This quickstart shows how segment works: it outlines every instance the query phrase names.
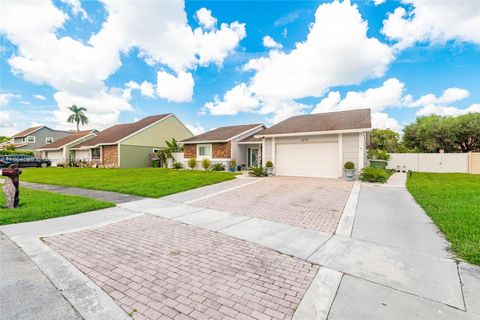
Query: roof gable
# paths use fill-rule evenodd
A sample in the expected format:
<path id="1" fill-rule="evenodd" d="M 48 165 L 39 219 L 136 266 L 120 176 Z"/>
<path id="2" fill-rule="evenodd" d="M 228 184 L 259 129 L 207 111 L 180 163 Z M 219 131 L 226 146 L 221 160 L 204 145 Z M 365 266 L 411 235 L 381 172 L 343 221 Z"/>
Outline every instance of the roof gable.
<path id="1" fill-rule="evenodd" d="M 180 142 L 185 143 L 210 142 L 221 142 L 228 141 L 253 129 L 264 125 L 258 123 L 256 124 L 250 124 L 231 126 L 221 127 L 188 139 L 183 140 Z"/>
<path id="2" fill-rule="evenodd" d="M 357 110 L 342 111 L 303 115 L 291 117 L 275 125 L 256 134 L 256 136 L 260 136 L 280 134 L 288 134 L 314 132 L 335 131 L 346 130 L 371 129 L 371 113 L 370 109 L 355 109 Z"/>
<path id="3" fill-rule="evenodd" d="M 70 144 L 78 140 L 86 137 L 89 135 L 94 135 L 97 130 L 82 130 L 84 131 L 79 131 L 65 137 L 57 140 L 49 144 L 45 145 L 38 149 L 60 149 L 65 146 Z"/>
<path id="4" fill-rule="evenodd" d="M 13 138 L 20 138 L 25 137 L 45 127 L 45 126 L 41 125 L 43 126 L 37 126 L 26 129 L 14 135 Z"/>
<path id="5" fill-rule="evenodd" d="M 94 138 L 80 144 L 74 148 L 91 147 L 99 145 L 117 144 L 121 140 L 129 136 L 134 134 L 143 129 L 155 123 L 172 115 L 171 113 L 169 114 L 165 114 L 150 116 L 133 123 L 120 124 L 116 125 L 104 130 L 97 134 Z"/>

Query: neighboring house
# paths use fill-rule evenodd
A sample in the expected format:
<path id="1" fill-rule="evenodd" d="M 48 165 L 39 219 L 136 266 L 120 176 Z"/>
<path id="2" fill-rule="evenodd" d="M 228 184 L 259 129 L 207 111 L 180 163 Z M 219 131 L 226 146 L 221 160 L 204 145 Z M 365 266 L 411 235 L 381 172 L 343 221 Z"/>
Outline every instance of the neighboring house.
<path id="1" fill-rule="evenodd" d="M 294 116 L 256 134 L 255 138 L 262 139 L 262 159 L 273 162 L 275 175 L 336 178 L 342 177 L 344 173 L 343 166 L 346 161 L 354 162 L 357 174 L 366 164 L 366 149 L 371 129 L 371 109 L 354 110 Z"/>
<path id="2" fill-rule="evenodd" d="M 12 138 L 11 144 L 13 144 L 17 150 L 35 150 L 45 145 L 56 141 L 57 140 L 73 134 L 75 132 L 56 130 L 52 129 L 46 126 L 37 126 L 35 127 L 29 128 L 19 133 L 15 134 Z"/>
<path id="3" fill-rule="evenodd" d="M 224 163 L 228 168 L 228 162 L 232 159 L 236 159 L 237 165 L 241 165 L 245 168 L 260 165 L 261 145 L 261 140 L 254 138 L 255 134 L 265 129 L 264 124 L 249 124 L 243 125 L 221 127 L 213 130 L 182 141 L 184 148 L 184 158 L 187 160 L 191 158 L 196 158 L 199 162 L 206 157 L 215 163 L 219 162 Z"/>
<path id="4" fill-rule="evenodd" d="M 99 164 L 110 167 L 130 168 L 139 167 L 147 167 L 150 165 L 149 160 L 149 154 L 167 146 L 164 141 L 173 139 L 182 140 L 193 136 L 189 129 L 173 114 L 163 114 L 161 115 L 150 116 L 136 122 L 116 125 L 98 133 L 95 137 L 85 142 L 79 144 L 71 148 L 75 160 L 89 159 Z"/>
<path id="5" fill-rule="evenodd" d="M 79 144 L 95 137 L 98 132 L 97 130 L 82 130 L 84 131 L 79 131 L 72 134 L 63 138 L 57 140 L 52 143 L 43 146 L 36 150 L 41 153 L 40 156 L 44 159 L 48 159 L 52 162 L 52 166 L 55 166 L 59 163 L 63 163 L 74 159 L 73 152 L 74 151 L 70 151 L 71 148 Z"/>

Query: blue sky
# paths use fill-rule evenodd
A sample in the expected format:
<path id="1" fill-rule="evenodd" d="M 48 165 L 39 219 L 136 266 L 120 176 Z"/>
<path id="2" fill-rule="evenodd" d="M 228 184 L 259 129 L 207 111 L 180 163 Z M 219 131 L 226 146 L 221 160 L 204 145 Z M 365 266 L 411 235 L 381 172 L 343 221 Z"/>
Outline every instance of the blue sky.
<path id="1" fill-rule="evenodd" d="M 296 114 L 371 107 L 374 126 L 399 130 L 417 116 L 429 114 L 459 115 L 468 112 L 480 112 L 480 11 L 476 2 L 373 1 L 191 1 L 183 2 L 151 1 L 131 3 L 108 1 L 55 0 L 32 3 L 6 3 L 0 15 L 0 135 L 10 135 L 34 124 L 43 124 L 56 128 L 73 129 L 74 125 L 66 123 L 67 107 L 74 103 L 85 106 L 93 128 L 102 129 L 120 122 L 129 122 L 149 115 L 173 112 L 196 132 L 231 124 L 261 122 L 269 125 Z"/>

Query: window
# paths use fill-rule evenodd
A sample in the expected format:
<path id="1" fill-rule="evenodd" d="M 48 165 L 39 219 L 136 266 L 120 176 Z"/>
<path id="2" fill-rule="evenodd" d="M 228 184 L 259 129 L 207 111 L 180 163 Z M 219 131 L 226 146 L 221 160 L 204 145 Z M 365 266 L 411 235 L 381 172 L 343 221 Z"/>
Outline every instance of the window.
<path id="1" fill-rule="evenodd" d="M 45 141 L 46 144 L 53 143 L 54 139 L 53 137 L 47 137 L 46 136 Z"/>
<path id="2" fill-rule="evenodd" d="M 26 142 L 31 143 L 35 143 L 35 136 L 27 136 L 26 138 Z"/>
<path id="3" fill-rule="evenodd" d="M 201 157 L 211 157 L 212 155 L 212 149 L 211 145 L 199 145 L 198 148 L 198 155 Z"/>
<path id="4" fill-rule="evenodd" d="M 95 148 L 91 150 L 92 158 L 94 160 L 100 160 L 100 148 Z"/>
<path id="5" fill-rule="evenodd" d="M 162 150 L 163 149 L 153 148 L 152 152 L 155 153 L 156 153 Z"/>

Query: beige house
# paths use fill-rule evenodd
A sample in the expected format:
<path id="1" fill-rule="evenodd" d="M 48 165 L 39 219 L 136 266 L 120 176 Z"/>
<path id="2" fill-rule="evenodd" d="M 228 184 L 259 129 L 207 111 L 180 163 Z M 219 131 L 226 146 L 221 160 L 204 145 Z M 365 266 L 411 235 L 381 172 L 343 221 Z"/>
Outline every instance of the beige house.
<path id="1" fill-rule="evenodd" d="M 42 159 L 49 159 L 54 167 L 59 163 L 64 163 L 74 159 L 73 151 L 69 150 L 72 148 L 86 141 L 95 137 L 98 132 L 97 130 L 82 130 L 84 131 L 79 131 L 60 139 L 48 144 L 44 145 L 36 150 L 39 152 Z"/>
<path id="2" fill-rule="evenodd" d="M 193 136 L 189 129 L 173 114 L 166 114 L 150 116 L 136 122 L 116 125 L 101 132 L 91 139 L 77 145 L 70 149 L 74 152 L 73 156 L 75 160 L 85 160 L 92 161 L 105 166 L 112 167 L 126 168 L 147 167 L 150 165 L 149 160 L 149 154 L 166 147 L 165 141 L 174 138 L 177 140 L 181 140 L 189 138 Z"/>
<path id="3" fill-rule="evenodd" d="M 366 152 L 371 126 L 371 109 L 359 109 L 355 110 L 323 113 L 294 116 L 256 134 L 255 138 L 262 139 L 262 156 L 263 162 L 272 161 L 274 166 L 274 175 L 293 176 L 335 178 L 343 177 L 344 173 L 343 166 L 346 161 L 354 162 L 357 174 L 366 164 Z"/>

